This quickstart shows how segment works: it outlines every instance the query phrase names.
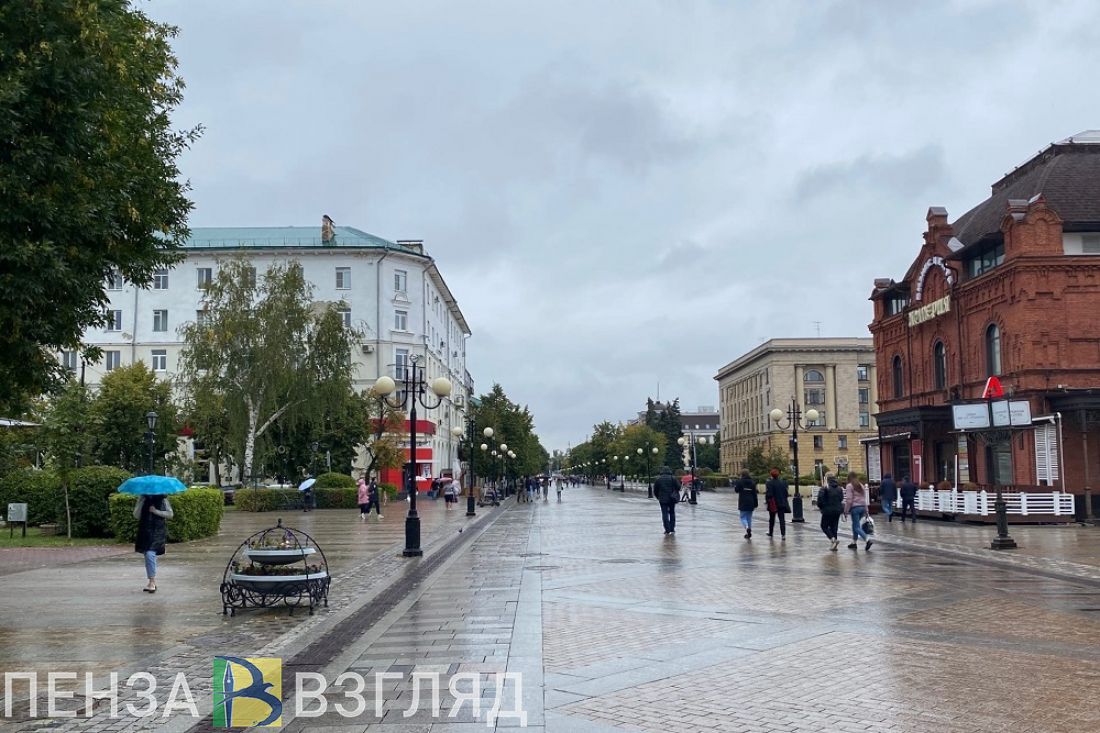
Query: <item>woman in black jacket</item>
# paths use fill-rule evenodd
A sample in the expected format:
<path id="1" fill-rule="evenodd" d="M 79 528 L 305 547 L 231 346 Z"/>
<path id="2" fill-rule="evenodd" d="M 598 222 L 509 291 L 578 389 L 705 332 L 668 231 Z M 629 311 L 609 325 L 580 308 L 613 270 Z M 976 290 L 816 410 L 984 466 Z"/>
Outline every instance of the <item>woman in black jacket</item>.
<path id="1" fill-rule="evenodd" d="M 780 478 L 778 470 L 773 468 L 770 473 L 771 477 L 766 484 L 765 496 L 767 509 L 769 513 L 769 526 L 768 537 L 773 536 L 776 519 L 778 517 L 782 539 L 785 540 L 785 519 L 784 515 L 790 511 L 788 493 L 788 485 L 786 481 Z"/>
<path id="2" fill-rule="evenodd" d="M 164 554 L 167 537 L 166 521 L 172 518 L 174 514 L 167 497 L 162 495 L 151 495 L 149 496 L 139 496 L 133 512 L 134 517 L 138 520 L 138 530 L 135 545 L 135 551 L 144 554 L 148 582 L 143 591 L 149 593 L 155 593 L 157 588 L 156 583 L 157 557 Z"/>
<path id="3" fill-rule="evenodd" d="M 753 512 L 758 505 L 758 497 L 755 483 L 747 470 L 743 470 L 740 478 L 733 487 L 738 494 L 738 506 L 742 525 L 746 531 L 744 537 L 751 540 L 752 532 L 751 528 Z"/>

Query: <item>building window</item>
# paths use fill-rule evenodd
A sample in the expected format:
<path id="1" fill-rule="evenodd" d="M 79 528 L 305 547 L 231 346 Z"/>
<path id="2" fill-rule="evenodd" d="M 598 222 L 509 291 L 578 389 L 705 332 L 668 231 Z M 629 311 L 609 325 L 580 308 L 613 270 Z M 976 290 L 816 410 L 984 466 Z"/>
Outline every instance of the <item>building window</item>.
<path id="1" fill-rule="evenodd" d="M 894 357 L 892 364 L 893 386 L 894 398 L 900 398 L 904 396 L 904 381 L 902 358 L 898 355 Z"/>
<path id="2" fill-rule="evenodd" d="M 999 328 L 996 324 L 991 324 L 987 329 L 985 335 L 986 358 L 987 376 L 997 376 L 1001 374 L 1002 367 L 1001 358 L 1001 336 Z"/>
<path id="3" fill-rule="evenodd" d="M 870 388 L 864 387 L 858 388 L 858 399 L 862 409 L 869 404 Z"/>
<path id="4" fill-rule="evenodd" d="M 896 315 L 904 312 L 908 308 L 909 300 L 906 296 L 893 296 L 886 302 L 887 315 Z"/>
<path id="5" fill-rule="evenodd" d="M 846 450 L 848 447 L 847 435 L 838 435 L 837 440 L 837 446 L 839 450 Z"/>
<path id="6" fill-rule="evenodd" d="M 857 365 L 857 381 L 869 381 L 869 365 Z"/>
<path id="7" fill-rule="evenodd" d="M 105 370 L 109 372 L 119 368 L 120 364 L 120 351 L 115 350 L 105 351 Z"/>
<path id="8" fill-rule="evenodd" d="M 164 290 L 168 289 L 168 269 L 160 269 L 155 271 L 154 270 L 153 283 L 153 289 L 158 290 Z"/>
<path id="9" fill-rule="evenodd" d="M 167 372 L 167 361 L 166 350 L 160 349 L 152 350 L 152 369 L 156 372 Z"/>
<path id="10" fill-rule="evenodd" d="M 817 406 L 825 404 L 825 388 L 811 388 L 805 390 L 804 397 L 805 397 L 804 402 L 807 406 Z"/>
<path id="11" fill-rule="evenodd" d="M 826 412 L 823 410 L 818 410 L 818 415 L 817 419 L 808 423 L 809 426 L 814 427 L 820 427 L 825 426 L 826 422 Z"/>
<path id="12" fill-rule="evenodd" d="M 62 363 L 65 369 L 75 373 L 77 368 L 77 352 L 73 350 L 62 351 Z"/>
<path id="13" fill-rule="evenodd" d="M 123 286 L 123 278 L 120 272 L 116 269 L 112 269 L 107 278 L 107 290 L 116 291 L 122 290 Z"/>
<path id="14" fill-rule="evenodd" d="M 351 267 L 336 267 L 336 289 L 351 289 Z"/>
<path id="15" fill-rule="evenodd" d="M 153 310 L 153 332 L 166 332 L 168 329 L 168 310 Z"/>
<path id="16" fill-rule="evenodd" d="M 815 435 L 813 438 L 813 444 L 814 450 L 824 450 L 824 436 L 819 435 Z"/>
<path id="17" fill-rule="evenodd" d="M 351 309 L 348 307 L 342 307 L 337 310 L 338 314 L 340 315 L 343 325 L 347 328 L 351 327 L 352 320 Z"/>
<path id="18" fill-rule="evenodd" d="M 946 388 L 947 380 L 947 371 L 946 350 L 942 341 L 937 341 L 934 347 L 933 362 L 934 360 L 933 368 L 935 388 L 938 390 L 942 390 Z"/>
<path id="19" fill-rule="evenodd" d="M 407 290 L 407 271 L 403 270 L 395 270 L 394 275 L 394 288 L 397 293 L 405 293 Z"/>
<path id="20" fill-rule="evenodd" d="M 407 349 L 395 349 L 395 371 L 394 378 L 399 381 L 406 379 L 406 374 L 409 356 L 409 353 Z"/>
<path id="21" fill-rule="evenodd" d="M 196 269 L 197 279 L 197 289 L 204 290 L 209 288 L 212 283 L 212 268 L 206 267 L 202 267 Z"/>
<path id="22" fill-rule="evenodd" d="M 1000 243 L 993 245 L 988 245 L 966 261 L 967 271 L 970 277 L 977 277 L 985 273 L 1002 264 L 1004 260 L 1004 243 Z"/>
<path id="23" fill-rule="evenodd" d="M 408 331 L 408 312 L 404 310 L 395 310 L 394 329 L 400 331 Z"/>
<path id="24" fill-rule="evenodd" d="M 859 414 L 859 427 L 865 428 L 869 426 L 869 412 L 861 411 Z"/>
<path id="25" fill-rule="evenodd" d="M 108 310 L 108 321 L 106 331 L 115 332 L 122 330 L 122 310 Z"/>
<path id="26" fill-rule="evenodd" d="M 804 382 L 809 383 L 822 383 L 825 381 L 822 372 L 815 369 L 810 369 L 805 372 L 804 378 Z"/>

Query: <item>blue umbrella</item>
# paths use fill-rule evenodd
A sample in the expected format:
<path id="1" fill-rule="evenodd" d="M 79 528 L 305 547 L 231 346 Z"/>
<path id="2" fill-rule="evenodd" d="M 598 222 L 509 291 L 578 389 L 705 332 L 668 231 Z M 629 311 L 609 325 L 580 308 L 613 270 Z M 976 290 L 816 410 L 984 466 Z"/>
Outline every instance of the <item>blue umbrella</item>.
<path id="1" fill-rule="evenodd" d="M 169 495 L 184 492 L 187 488 L 182 482 L 173 477 L 154 475 L 144 475 L 128 479 L 118 487 L 118 492 L 139 495 Z"/>
<path id="2" fill-rule="evenodd" d="M 301 492 L 307 490 L 313 486 L 316 481 L 316 478 L 308 478 L 301 483 L 298 488 Z"/>

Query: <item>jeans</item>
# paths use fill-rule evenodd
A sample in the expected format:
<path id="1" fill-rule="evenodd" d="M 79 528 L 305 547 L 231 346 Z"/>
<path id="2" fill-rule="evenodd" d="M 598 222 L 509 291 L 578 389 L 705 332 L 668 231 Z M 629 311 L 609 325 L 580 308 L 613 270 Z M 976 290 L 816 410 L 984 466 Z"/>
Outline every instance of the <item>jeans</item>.
<path id="1" fill-rule="evenodd" d="M 783 511 L 777 512 L 769 512 L 769 534 L 774 534 L 774 527 L 777 517 L 780 527 L 781 536 L 785 536 L 785 519 Z"/>
<path id="2" fill-rule="evenodd" d="M 661 502 L 660 504 L 662 515 L 662 520 L 666 533 L 675 531 L 675 502 Z"/>
<path id="3" fill-rule="evenodd" d="M 750 530 L 752 525 L 753 510 L 739 510 L 741 524 L 746 530 Z"/>
<path id="4" fill-rule="evenodd" d="M 148 579 L 153 579 L 156 577 L 157 565 L 157 556 L 155 550 L 149 550 L 144 553 L 144 560 Z"/>
<path id="5" fill-rule="evenodd" d="M 830 540 L 836 539 L 838 535 L 839 524 L 840 518 L 840 514 L 824 514 L 823 512 L 820 525 L 823 532 Z"/>
<path id="6" fill-rule="evenodd" d="M 908 499 L 903 498 L 901 516 L 902 522 L 904 522 L 907 516 L 911 515 L 912 521 L 915 522 L 917 518 L 915 506 L 915 497 Z"/>
<path id="7" fill-rule="evenodd" d="M 890 521 L 893 513 L 894 507 L 893 502 L 882 500 L 881 505 L 888 522 Z"/>
<path id="8" fill-rule="evenodd" d="M 868 536 L 862 528 L 861 523 L 863 518 L 866 513 L 866 507 L 862 506 L 853 506 L 850 511 L 850 516 L 852 525 L 853 537 L 853 542 L 860 539 L 867 540 Z"/>

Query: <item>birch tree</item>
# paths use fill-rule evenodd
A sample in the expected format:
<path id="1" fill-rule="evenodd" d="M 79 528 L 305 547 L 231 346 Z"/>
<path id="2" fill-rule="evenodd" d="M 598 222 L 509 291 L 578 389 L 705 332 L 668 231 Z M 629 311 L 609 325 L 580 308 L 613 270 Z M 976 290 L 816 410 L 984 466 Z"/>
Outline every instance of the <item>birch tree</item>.
<path id="1" fill-rule="evenodd" d="M 336 398 L 342 399 L 351 388 L 352 364 L 349 353 L 354 332 L 345 326 L 335 303 L 313 303 L 311 289 L 298 262 L 274 263 L 260 279 L 248 261 L 235 259 L 220 262 L 217 275 L 206 291 L 202 301 L 203 317 L 180 328 L 184 343 L 180 358 L 179 381 L 187 392 L 212 384 L 223 395 L 231 443 L 241 446 L 242 482 L 251 478 L 257 440 L 277 423 L 316 420 Z"/>

